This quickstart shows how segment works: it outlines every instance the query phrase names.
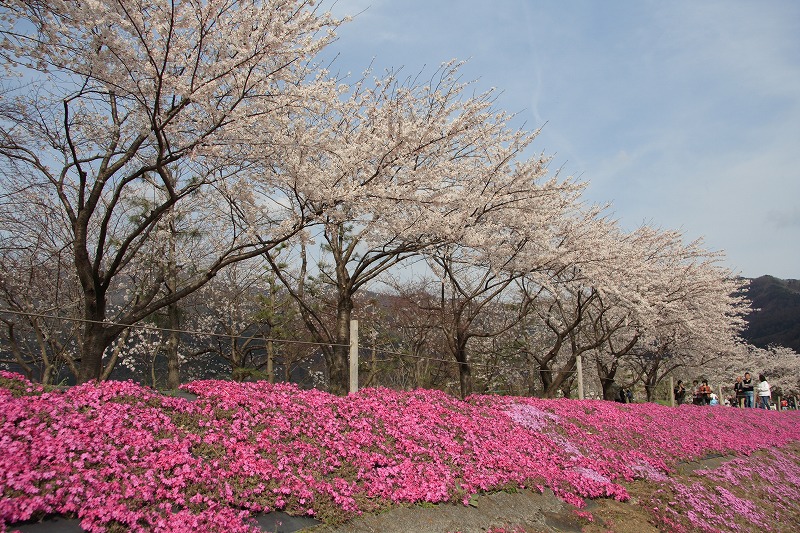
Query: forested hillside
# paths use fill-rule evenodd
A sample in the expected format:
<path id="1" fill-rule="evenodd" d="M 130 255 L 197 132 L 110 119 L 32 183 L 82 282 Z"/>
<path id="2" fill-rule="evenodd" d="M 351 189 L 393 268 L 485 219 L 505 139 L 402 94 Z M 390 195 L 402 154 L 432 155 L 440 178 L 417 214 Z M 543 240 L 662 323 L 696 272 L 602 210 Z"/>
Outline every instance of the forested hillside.
<path id="1" fill-rule="evenodd" d="M 770 345 L 778 345 L 791 348 L 796 352 L 800 352 L 800 280 L 784 280 L 767 275 L 752 280 L 747 294 L 755 311 L 747 317 L 748 325 L 742 336 L 755 346 L 765 348 Z"/>

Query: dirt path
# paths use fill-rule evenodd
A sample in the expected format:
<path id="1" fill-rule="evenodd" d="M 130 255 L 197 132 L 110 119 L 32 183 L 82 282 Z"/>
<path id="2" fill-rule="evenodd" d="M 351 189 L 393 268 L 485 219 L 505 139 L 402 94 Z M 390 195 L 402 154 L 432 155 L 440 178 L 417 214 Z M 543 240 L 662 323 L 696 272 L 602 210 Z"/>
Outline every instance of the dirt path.
<path id="1" fill-rule="evenodd" d="M 456 532 L 465 533 L 481 533 L 492 527 L 524 527 L 527 532 L 581 532 L 581 523 L 572 512 L 574 507 L 563 502 L 548 491 L 543 494 L 526 490 L 513 493 L 502 492 L 478 496 L 473 507 L 454 504 L 444 504 L 433 506 L 418 506 L 395 509 L 379 514 L 362 516 L 338 527 L 318 526 L 303 531 L 317 533 L 438 533 Z"/>

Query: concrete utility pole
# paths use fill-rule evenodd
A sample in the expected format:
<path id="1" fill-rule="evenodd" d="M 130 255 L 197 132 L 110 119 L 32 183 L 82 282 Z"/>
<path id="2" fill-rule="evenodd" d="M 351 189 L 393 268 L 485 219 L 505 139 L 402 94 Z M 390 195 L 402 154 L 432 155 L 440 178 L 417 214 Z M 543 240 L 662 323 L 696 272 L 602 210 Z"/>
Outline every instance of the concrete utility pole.
<path id="1" fill-rule="evenodd" d="M 350 340 L 349 363 L 349 392 L 352 394 L 358 392 L 358 354 L 359 350 L 358 335 L 358 320 L 350 320 Z"/>
<path id="2" fill-rule="evenodd" d="M 674 379 L 671 375 L 669 378 L 669 387 L 670 405 L 671 407 L 675 407 L 675 402 L 676 400 L 674 392 Z"/>
<path id="3" fill-rule="evenodd" d="M 576 368 L 577 374 L 578 392 L 578 396 L 579 400 L 585 400 L 584 390 L 584 386 L 582 372 L 582 357 L 579 353 L 576 357 Z"/>

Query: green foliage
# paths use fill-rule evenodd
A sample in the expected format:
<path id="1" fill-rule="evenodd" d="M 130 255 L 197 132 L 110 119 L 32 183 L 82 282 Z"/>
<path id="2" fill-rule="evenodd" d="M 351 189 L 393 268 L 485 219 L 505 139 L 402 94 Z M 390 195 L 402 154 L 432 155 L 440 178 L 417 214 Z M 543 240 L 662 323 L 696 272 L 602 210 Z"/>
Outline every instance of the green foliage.
<path id="1" fill-rule="evenodd" d="M 33 386 L 28 382 L 22 380 L 0 377 L 0 387 L 10 390 L 13 397 L 34 396 L 39 396 L 44 393 L 55 388 L 51 386 L 47 387 L 37 386 Z"/>
<path id="2" fill-rule="evenodd" d="M 236 381 L 244 381 L 267 380 L 269 379 L 269 374 L 265 371 L 253 368 L 243 368 L 235 368 L 232 372 L 232 378 Z"/>

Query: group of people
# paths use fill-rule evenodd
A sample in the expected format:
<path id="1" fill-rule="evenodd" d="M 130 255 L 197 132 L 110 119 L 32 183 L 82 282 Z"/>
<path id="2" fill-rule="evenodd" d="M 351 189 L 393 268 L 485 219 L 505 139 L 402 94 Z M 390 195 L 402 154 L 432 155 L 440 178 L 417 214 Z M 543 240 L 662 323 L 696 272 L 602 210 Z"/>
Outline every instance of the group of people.
<path id="1" fill-rule="evenodd" d="M 697 379 L 693 381 L 692 388 L 692 403 L 695 405 L 718 405 L 719 401 L 705 378 L 699 383 Z M 673 392 L 676 404 L 683 404 L 686 400 L 687 392 L 682 380 L 678 380 Z"/>
<path id="2" fill-rule="evenodd" d="M 730 403 L 732 406 L 757 407 L 769 410 L 771 406 L 771 400 L 772 394 L 771 387 L 764 374 L 760 374 L 757 383 L 753 381 L 750 372 L 745 372 L 744 376 L 737 377 L 734 386 L 735 396 Z M 692 384 L 692 403 L 696 405 L 719 405 L 719 399 L 714 393 L 707 380 L 703 379 L 700 383 L 695 379 Z M 687 397 L 687 392 L 682 380 L 678 380 L 673 392 L 675 401 L 679 405 L 685 402 Z M 788 408 L 788 401 L 784 400 L 782 404 L 786 401 Z"/>
<path id="3" fill-rule="evenodd" d="M 738 376 L 734 385 L 735 401 L 734 405 L 738 406 L 741 405 L 745 407 L 757 407 L 769 410 L 771 403 L 771 387 L 764 374 L 760 374 L 758 383 L 754 385 L 750 372 L 745 372 L 744 377 Z M 758 399 L 758 403 L 753 403 L 756 396 Z"/>
<path id="4" fill-rule="evenodd" d="M 615 397 L 615 401 L 622 403 L 633 403 L 634 401 L 632 390 L 629 388 L 620 387 Z"/>

